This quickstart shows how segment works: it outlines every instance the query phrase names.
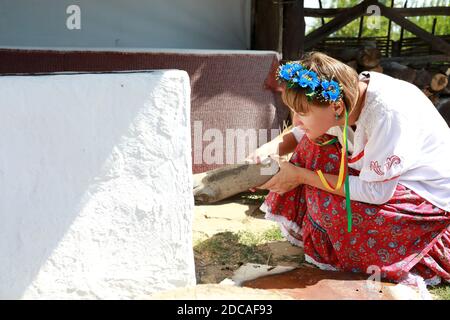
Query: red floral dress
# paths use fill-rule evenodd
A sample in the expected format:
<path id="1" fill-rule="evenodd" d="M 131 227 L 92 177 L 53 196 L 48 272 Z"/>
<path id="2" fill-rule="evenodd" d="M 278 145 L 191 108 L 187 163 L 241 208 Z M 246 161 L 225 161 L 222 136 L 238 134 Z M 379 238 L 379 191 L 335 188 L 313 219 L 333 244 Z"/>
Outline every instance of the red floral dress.
<path id="1" fill-rule="evenodd" d="M 306 261 L 314 264 L 322 269 L 370 273 L 367 268 L 374 266 L 379 268 L 382 278 L 396 282 L 408 282 L 421 276 L 427 284 L 438 284 L 441 280 L 450 281 L 450 214 L 429 202 L 399 183 L 393 197 L 386 203 L 378 205 L 355 201 L 351 202 L 353 217 L 353 232 L 347 232 L 347 218 L 345 198 L 308 185 L 301 185 L 282 195 L 270 192 L 261 208 L 266 214 L 266 219 L 277 221 L 284 236 L 293 244 L 304 248 Z M 321 169 L 323 173 L 338 174 L 340 161 L 341 147 L 339 143 L 320 147 L 311 142 L 305 135 L 297 146 L 290 160 L 295 165 L 315 171 Z M 360 175 L 356 169 L 349 168 L 349 175 Z M 325 139 L 333 137 L 325 135 Z"/>

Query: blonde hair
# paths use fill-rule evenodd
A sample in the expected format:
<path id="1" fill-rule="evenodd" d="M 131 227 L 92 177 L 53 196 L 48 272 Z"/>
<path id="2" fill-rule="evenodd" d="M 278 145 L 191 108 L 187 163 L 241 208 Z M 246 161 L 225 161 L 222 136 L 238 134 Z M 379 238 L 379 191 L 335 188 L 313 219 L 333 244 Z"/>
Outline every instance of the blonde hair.
<path id="1" fill-rule="evenodd" d="M 331 57 L 323 53 L 314 51 L 306 54 L 298 62 L 307 68 L 317 73 L 320 78 L 334 79 L 340 83 L 343 91 L 343 101 L 349 115 L 356 105 L 359 97 L 359 81 L 357 72 L 352 68 L 342 62 Z M 311 106 L 311 102 L 308 101 L 305 93 L 297 88 L 287 88 L 286 85 L 282 93 L 282 101 L 294 111 L 301 114 L 306 114 L 309 110 Z M 330 105 L 330 102 L 325 102 L 314 99 L 312 102 L 320 106 L 326 107 Z"/>

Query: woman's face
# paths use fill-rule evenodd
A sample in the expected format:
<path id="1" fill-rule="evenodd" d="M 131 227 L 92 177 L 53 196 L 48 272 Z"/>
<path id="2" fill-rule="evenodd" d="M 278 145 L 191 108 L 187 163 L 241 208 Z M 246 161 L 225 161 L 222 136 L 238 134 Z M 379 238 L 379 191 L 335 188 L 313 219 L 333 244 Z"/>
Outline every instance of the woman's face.
<path id="1" fill-rule="evenodd" d="M 334 108 L 331 105 L 327 107 L 312 104 L 309 110 L 306 114 L 296 113 L 294 110 L 294 117 L 293 122 L 294 126 L 298 126 L 304 130 L 309 139 L 313 140 L 321 136 L 327 132 L 330 128 L 337 125 Z"/>

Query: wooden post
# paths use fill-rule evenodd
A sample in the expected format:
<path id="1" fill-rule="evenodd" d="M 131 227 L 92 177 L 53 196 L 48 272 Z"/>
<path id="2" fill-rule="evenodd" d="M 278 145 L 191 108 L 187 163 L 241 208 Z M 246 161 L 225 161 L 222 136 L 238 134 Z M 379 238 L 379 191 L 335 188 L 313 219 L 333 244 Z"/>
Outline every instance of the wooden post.
<path id="1" fill-rule="evenodd" d="M 360 19 L 360 22 L 358 36 L 358 45 L 360 44 L 360 40 L 362 36 L 363 32 L 364 19 L 364 15 L 362 15 Z"/>
<path id="2" fill-rule="evenodd" d="M 390 55 L 390 45 L 391 27 L 392 22 L 389 18 L 388 25 L 387 35 L 386 48 L 386 56 L 389 57 Z M 395 7 L 394 6 L 394 1 L 396 0 L 391 0 L 391 8 Z"/>
<path id="3" fill-rule="evenodd" d="M 304 8 L 304 0 L 298 0 L 294 2 L 290 2 L 284 5 L 283 11 L 284 15 L 284 26 L 282 39 L 283 43 L 283 60 L 295 60 L 300 59 L 304 52 L 305 31 Z"/>
<path id="4" fill-rule="evenodd" d="M 398 43 L 398 56 L 399 56 L 403 55 L 401 53 L 403 42 L 404 34 L 404 30 L 403 26 L 400 25 L 401 29 L 400 31 L 400 35 Z M 408 0 L 406 0 L 404 4 L 404 8 L 407 8 Z M 391 21 L 391 19 L 388 20 Z"/>
<path id="5" fill-rule="evenodd" d="M 283 26 L 282 14 L 280 14 L 280 10 L 282 10 L 282 4 L 278 3 L 275 3 L 271 0 L 253 0 L 252 3 L 253 25 L 252 30 L 252 49 L 257 50 L 273 50 L 279 52 L 282 50 L 282 33 L 279 31 L 282 30 Z"/>
<path id="6" fill-rule="evenodd" d="M 322 9 L 323 9 L 322 2 L 321 0 L 318 0 L 319 4 L 319 8 Z M 321 20 L 322 27 L 325 23 L 325 19 L 322 15 Z"/>
<path id="7" fill-rule="evenodd" d="M 437 20 L 437 18 L 434 18 L 433 21 L 432 30 L 431 32 L 434 36 L 435 34 Z M 432 50 L 433 51 L 431 46 L 430 45 L 429 54 L 432 54 Z"/>
<path id="8" fill-rule="evenodd" d="M 435 34 L 436 25 L 437 21 L 437 18 L 434 18 L 433 21 L 432 30 L 431 32 L 434 36 Z"/>

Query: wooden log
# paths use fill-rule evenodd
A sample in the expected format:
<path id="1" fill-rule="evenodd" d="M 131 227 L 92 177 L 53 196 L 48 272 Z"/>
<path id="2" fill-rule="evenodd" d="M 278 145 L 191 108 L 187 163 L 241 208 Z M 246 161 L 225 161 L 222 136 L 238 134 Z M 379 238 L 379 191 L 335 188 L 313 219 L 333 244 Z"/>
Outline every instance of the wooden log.
<path id="1" fill-rule="evenodd" d="M 227 198 L 242 192 L 248 191 L 251 188 L 259 186 L 266 182 L 274 175 L 278 172 L 279 168 L 278 163 L 269 157 L 268 160 L 260 164 L 244 164 L 230 165 L 203 173 L 194 175 L 194 184 L 193 193 L 196 204 L 211 204 Z"/>
<path id="2" fill-rule="evenodd" d="M 449 126 L 450 128 L 450 98 L 443 98 L 441 99 L 440 99 L 436 106 L 437 109 Z"/>
<path id="3" fill-rule="evenodd" d="M 446 87 L 447 88 L 445 88 L 441 91 L 438 93 L 442 96 L 450 96 L 450 82 L 449 82 Z"/>
<path id="4" fill-rule="evenodd" d="M 438 95 L 436 94 L 433 95 L 429 97 L 429 98 L 432 103 L 436 106 L 440 101 L 440 99 Z"/>
<path id="5" fill-rule="evenodd" d="M 248 191 L 248 189 L 262 185 L 278 172 L 279 167 L 277 162 L 271 158 L 263 159 L 261 164 L 240 164 L 227 166 L 214 170 L 194 175 L 194 198 L 197 204 L 204 204 L 213 203 L 227 198 L 242 192 Z M 269 142 L 278 144 L 284 141 L 285 136 L 290 134 L 293 125 L 297 125 L 296 120 L 293 116 L 291 110 L 291 117 L 293 124 L 285 128 L 281 134 Z M 281 157 L 287 160 L 292 157 L 292 152 Z M 281 149 L 279 152 L 283 152 Z"/>
<path id="6" fill-rule="evenodd" d="M 425 87 L 427 88 L 423 88 L 422 91 L 427 97 L 429 97 L 433 95 L 434 94 L 430 91 L 429 87 Z"/>
<path id="7" fill-rule="evenodd" d="M 440 100 L 436 107 L 438 111 L 440 111 L 444 108 L 448 108 L 449 114 L 450 116 L 450 97 L 446 97 L 448 98 L 444 98 L 440 99 Z"/>
<path id="8" fill-rule="evenodd" d="M 384 71 L 383 67 L 380 65 L 378 65 L 372 68 L 369 68 L 368 71 L 375 71 L 373 72 L 383 73 Z"/>
<path id="9" fill-rule="evenodd" d="M 416 70 L 396 62 L 383 62 L 382 60 L 381 65 L 384 69 L 384 73 L 393 77 L 406 81 L 413 83 L 416 77 Z"/>
<path id="10" fill-rule="evenodd" d="M 413 83 L 418 87 L 422 89 L 427 88 L 430 86 L 431 81 L 433 77 L 433 73 L 432 73 L 427 70 L 423 68 L 421 69 L 416 71 L 416 77 Z"/>
<path id="11" fill-rule="evenodd" d="M 346 64 L 352 68 L 357 71 L 358 69 L 358 64 L 356 60 L 350 60 L 352 61 L 348 61 Z"/>
<path id="12" fill-rule="evenodd" d="M 435 106 L 439 103 L 440 100 L 438 94 L 435 93 L 430 90 L 429 86 L 425 87 L 427 88 L 422 89 L 422 91 L 430 100 Z"/>
<path id="13" fill-rule="evenodd" d="M 339 60 L 344 62 L 354 60 L 356 60 L 358 56 L 360 49 L 358 48 L 345 48 L 343 49 L 339 48 L 337 49 L 332 49 L 324 50 L 331 56 Z"/>
<path id="14" fill-rule="evenodd" d="M 363 67 L 366 68 L 373 68 L 379 65 L 380 63 L 381 54 L 379 50 L 376 48 L 363 48 L 359 53 L 357 59 L 358 64 Z"/>
<path id="15" fill-rule="evenodd" d="M 447 87 L 448 83 L 448 78 L 446 75 L 439 73 L 438 73 L 433 76 L 433 77 L 430 84 L 431 89 L 436 92 L 442 91 L 443 89 Z"/>

